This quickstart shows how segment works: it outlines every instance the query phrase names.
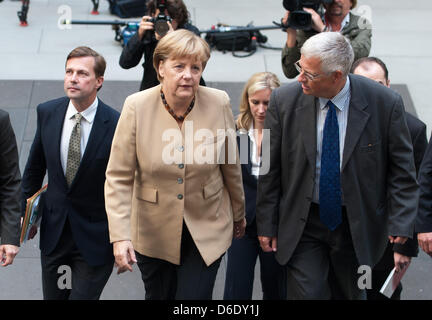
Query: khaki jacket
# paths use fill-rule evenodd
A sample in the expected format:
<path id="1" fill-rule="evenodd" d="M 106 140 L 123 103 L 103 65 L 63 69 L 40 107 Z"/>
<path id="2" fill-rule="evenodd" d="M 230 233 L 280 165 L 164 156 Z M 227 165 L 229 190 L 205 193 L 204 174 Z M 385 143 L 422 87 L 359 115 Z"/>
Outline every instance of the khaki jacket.
<path id="1" fill-rule="evenodd" d="M 233 233 L 233 221 L 238 221 L 244 218 L 244 197 L 241 172 L 235 136 L 229 139 L 224 134 L 228 129 L 234 134 L 235 126 L 228 96 L 224 91 L 199 86 L 196 96 L 194 107 L 185 120 L 180 131 L 176 121 L 166 110 L 160 98 L 160 85 L 153 88 L 133 94 L 126 99 L 114 137 L 106 175 L 105 191 L 106 207 L 109 223 L 110 241 L 131 240 L 135 250 L 144 255 L 165 260 L 175 264 L 180 264 L 180 250 L 183 219 L 186 224 L 195 243 L 204 261 L 209 265 L 219 258 L 231 245 Z M 228 160 L 234 161 L 231 165 Z"/>

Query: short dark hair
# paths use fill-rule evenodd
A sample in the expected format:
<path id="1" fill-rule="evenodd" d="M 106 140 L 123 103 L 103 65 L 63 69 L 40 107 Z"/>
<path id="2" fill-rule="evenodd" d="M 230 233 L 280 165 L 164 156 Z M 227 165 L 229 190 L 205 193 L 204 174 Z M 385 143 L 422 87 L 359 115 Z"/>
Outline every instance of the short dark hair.
<path id="1" fill-rule="evenodd" d="M 361 65 L 367 63 L 375 63 L 377 64 L 383 69 L 385 77 L 385 80 L 388 81 L 388 70 L 384 62 L 380 59 L 376 57 L 364 57 L 359 59 L 354 62 L 351 69 L 351 73 L 354 73 L 355 69 Z"/>
<path id="2" fill-rule="evenodd" d="M 103 76 L 106 68 L 106 62 L 103 56 L 98 53 L 92 49 L 88 47 L 84 46 L 81 46 L 74 49 L 67 55 L 66 64 L 68 60 L 72 58 L 83 57 L 93 57 L 95 62 L 94 66 L 94 70 L 96 77 L 98 77 Z"/>
<path id="3" fill-rule="evenodd" d="M 183 27 L 187 23 L 189 19 L 189 13 L 184 2 L 181 0 L 165 0 L 168 13 L 171 18 L 177 21 L 179 27 Z M 156 12 L 158 0 L 149 0 L 147 3 L 147 9 L 148 15 L 152 16 Z"/>

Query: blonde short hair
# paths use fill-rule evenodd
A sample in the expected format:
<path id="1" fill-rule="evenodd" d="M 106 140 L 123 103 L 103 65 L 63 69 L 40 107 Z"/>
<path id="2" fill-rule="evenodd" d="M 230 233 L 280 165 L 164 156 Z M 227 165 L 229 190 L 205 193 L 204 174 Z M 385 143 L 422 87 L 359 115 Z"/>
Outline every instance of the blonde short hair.
<path id="1" fill-rule="evenodd" d="M 198 60 L 202 65 L 203 71 L 210 56 L 210 49 L 206 41 L 192 32 L 184 29 L 180 29 L 169 33 L 162 38 L 158 43 L 155 49 L 153 57 L 153 65 L 156 71 L 158 79 L 161 83 L 162 79 L 159 73 L 159 66 L 160 62 L 171 58 L 172 59 L 181 58 L 185 57 Z"/>
<path id="2" fill-rule="evenodd" d="M 239 114 L 236 122 L 238 130 L 249 130 L 250 126 L 253 121 L 253 117 L 250 109 L 249 100 L 249 96 L 260 90 L 269 89 L 272 91 L 276 88 L 280 86 L 280 82 L 278 78 L 274 73 L 268 72 L 260 72 L 252 75 L 251 77 L 245 85 L 242 92 L 240 104 L 239 109 Z"/>

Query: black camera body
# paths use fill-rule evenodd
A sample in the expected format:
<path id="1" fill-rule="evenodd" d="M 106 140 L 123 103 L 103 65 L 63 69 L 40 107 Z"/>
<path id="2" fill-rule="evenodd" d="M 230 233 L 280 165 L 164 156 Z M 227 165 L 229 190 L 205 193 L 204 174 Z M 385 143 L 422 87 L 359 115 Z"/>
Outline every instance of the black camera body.
<path id="1" fill-rule="evenodd" d="M 318 12 L 322 4 L 329 4 L 333 2 L 333 0 L 283 0 L 283 7 L 290 12 L 289 18 L 287 23 L 284 27 L 296 29 L 307 30 L 311 29 L 312 22 L 312 18 L 311 14 L 303 10 L 304 7 L 313 9 Z"/>
<path id="2" fill-rule="evenodd" d="M 166 35 L 169 30 L 169 27 L 168 22 L 172 21 L 171 17 L 167 15 L 165 15 L 166 8 L 166 4 L 165 0 L 158 0 L 157 3 L 157 7 L 159 10 L 159 14 L 155 17 L 150 19 L 150 22 L 154 23 L 154 31 L 162 37 Z"/>

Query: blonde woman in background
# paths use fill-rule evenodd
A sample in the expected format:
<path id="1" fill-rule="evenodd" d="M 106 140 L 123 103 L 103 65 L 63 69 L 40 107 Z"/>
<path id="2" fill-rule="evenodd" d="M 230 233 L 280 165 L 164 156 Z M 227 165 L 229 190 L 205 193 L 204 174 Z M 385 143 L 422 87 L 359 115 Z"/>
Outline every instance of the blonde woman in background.
<path id="1" fill-rule="evenodd" d="M 261 281 L 264 300 L 284 299 L 284 282 L 282 276 L 282 268 L 275 259 L 273 252 L 267 253 L 262 250 L 258 241 L 255 217 L 255 207 L 258 178 L 260 174 L 264 121 L 272 90 L 280 86 L 280 82 L 275 74 L 268 72 L 261 72 L 253 75 L 248 81 L 243 89 L 240 106 L 240 113 L 236 122 L 239 135 L 238 142 L 240 154 L 245 147 L 248 155 L 248 163 L 242 163 L 243 186 L 245 194 L 247 228 L 244 237 L 240 239 L 234 239 L 232 245 L 228 251 L 228 261 L 225 285 L 224 300 L 252 300 L 255 264 L 258 256 L 260 260 L 261 272 Z M 241 137 L 246 135 L 247 139 Z"/>

